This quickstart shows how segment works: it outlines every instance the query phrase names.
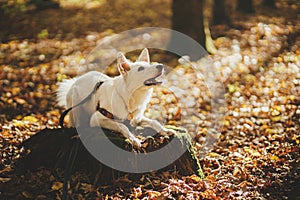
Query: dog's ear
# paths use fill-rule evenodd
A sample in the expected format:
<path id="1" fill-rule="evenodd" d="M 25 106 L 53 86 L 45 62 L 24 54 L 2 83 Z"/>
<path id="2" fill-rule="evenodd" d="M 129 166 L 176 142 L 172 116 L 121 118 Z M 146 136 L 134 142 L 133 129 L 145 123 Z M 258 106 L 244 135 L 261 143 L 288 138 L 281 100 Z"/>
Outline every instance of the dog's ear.
<path id="1" fill-rule="evenodd" d="M 149 52 L 147 48 L 146 49 L 145 47 L 139 56 L 137 60 L 137 61 L 141 61 L 145 62 L 150 63 L 150 59 Z"/>
<path id="2" fill-rule="evenodd" d="M 121 75 L 122 74 L 124 76 L 128 73 L 126 72 L 130 70 L 130 65 L 129 61 L 128 61 L 123 53 L 119 52 L 117 58 L 117 63 L 118 69 Z"/>

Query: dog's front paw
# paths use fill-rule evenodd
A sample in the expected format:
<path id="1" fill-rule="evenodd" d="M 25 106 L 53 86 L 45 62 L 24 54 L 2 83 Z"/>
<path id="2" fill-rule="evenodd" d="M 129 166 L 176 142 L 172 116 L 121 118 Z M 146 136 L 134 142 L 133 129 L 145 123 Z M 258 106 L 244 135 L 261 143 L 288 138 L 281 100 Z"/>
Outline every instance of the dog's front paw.
<path id="1" fill-rule="evenodd" d="M 160 135 L 167 136 L 173 135 L 177 132 L 175 130 L 166 128 L 164 127 L 159 133 Z"/>
<path id="2" fill-rule="evenodd" d="M 139 118 L 134 118 L 130 120 L 130 124 L 132 127 L 136 127 L 139 126 L 142 120 Z"/>
<path id="3" fill-rule="evenodd" d="M 129 142 L 135 147 L 137 148 L 141 148 L 142 145 L 140 144 L 142 143 L 141 140 L 137 139 L 139 138 L 133 137 L 132 138 L 128 138 Z"/>

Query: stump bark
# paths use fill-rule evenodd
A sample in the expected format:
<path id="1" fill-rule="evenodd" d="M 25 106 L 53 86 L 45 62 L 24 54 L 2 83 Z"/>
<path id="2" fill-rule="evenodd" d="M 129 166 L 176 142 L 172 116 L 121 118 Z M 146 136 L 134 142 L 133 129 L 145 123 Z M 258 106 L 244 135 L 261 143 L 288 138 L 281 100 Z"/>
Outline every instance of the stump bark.
<path id="1" fill-rule="evenodd" d="M 41 131 L 26 141 L 22 143 L 20 147 L 24 147 L 26 154 L 16 163 L 15 170 L 16 173 L 22 173 L 25 171 L 32 171 L 40 167 L 45 167 L 51 169 L 61 168 L 67 173 L 73 173 L 76 171 L 80 171 L 86 173 L 97 186 L 105 184 L 109 184 L 113 181 L 126 174 L 134 180 L 139 178 L 142 174 L 136 173 L 126 173 L 107 166 L 98 161 L 85 147 L 75 128 L 61 128 L 59 129 L 46 129 Z M 168 127 L 176 130 L 176 134 L 167 138 L 154 133 L 154 136 L 145 136 L 142 148 L 138 149 L 134 148 L 130 143 L 126 142 L 122 136 L 109 130 L 101 129 L 107 138 L 119 147 L 129 152 L 133 152 L 137 155 L 141 152 L 150 152 L 158 150 L 173 140 L 177 141 L 181 143 L 181 148 L 186 149 L 184 153 L 175 161 L 171 164 L 158 171 L 172 171 L 176 169 L 180 175 L 190 175 L 195 174 L 204 179 L 204 176 L 189 135 L 185 130 L 175 127 Z M 94 137 L 98 137 L 97 145 L 101 139 L 98 135 L 100 128 L 89 128 L 88 130 L 89 134 L 93 133 L 96 135 L 91 136 L 91 140 L 96 141 Z M 153 129 L 144 129 L 142 134 L 153 134 Z M 167 152 L 166 156 L 171 156 L 172 152 Z M 73 154 L 73 161 L 70 160 Z M 135 165 L 134 161 L 131 165 Z"/>

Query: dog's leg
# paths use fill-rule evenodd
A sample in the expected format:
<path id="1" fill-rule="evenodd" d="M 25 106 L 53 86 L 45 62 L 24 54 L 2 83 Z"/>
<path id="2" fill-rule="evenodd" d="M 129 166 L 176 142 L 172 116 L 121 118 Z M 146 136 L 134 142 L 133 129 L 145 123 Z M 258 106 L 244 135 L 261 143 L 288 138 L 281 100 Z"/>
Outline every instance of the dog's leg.
<path id="1" fill-rule="evenodd" d="M 131 125 L 139 125 L 143 127 L 149 127 L 154 129 L 155 131 L 164 136 L 172 135 L 176 132 L 174 130 L 170 129 L 168 129 L 163 126 L 156 120 L 150 119 L 144 116 L 140 118 L 136 118 L 132 119 Z"/>
<path id="2" fill-rule="evenodd" d="M 141 147 L 141 141 L 137 138 L 136 138 L 134 134 L 132 134 L 129 130 L 124 124 L 114 121 L 111 119 L 103 118 L 101 114 L 99 112 L 95 112 L 92 116 L 90 122 L 91 127 L 94 127 L 99 126 L 116 132 L 120 133 L 126 138 L 128 138 L 135 147 Z"/>

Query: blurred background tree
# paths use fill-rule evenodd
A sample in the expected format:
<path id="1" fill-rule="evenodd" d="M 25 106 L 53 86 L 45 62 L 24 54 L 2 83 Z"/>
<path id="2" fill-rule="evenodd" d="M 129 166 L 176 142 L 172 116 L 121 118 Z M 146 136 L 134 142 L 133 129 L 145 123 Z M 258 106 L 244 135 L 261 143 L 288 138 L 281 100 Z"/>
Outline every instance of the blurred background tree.
<path id="1" fill-rule="evenodd" d="M 223 0 L 214 0 L 213 15 L 213 24 L 227 24 L 225 23 L 229 24 L 230 22 L 230 20 L 226 12 L 225 1 Z"/>
<path id="2" fill-rule="evenodd" d="M 203 12 L 204 0 L 173 0 L 172 7 L 172 29 L 176 30 L 189 36 L 198 42 L 203 46 L 205 46 L 205 40 L 206 40 L 204 31 L 203 16 Z"/>
<path id="3" fill-rule="evenodd" d="M 210 53 L 215 53 L 215 48 L 211 36 L 209 26 L 209 22 L 212 22 L 213 25 L 224 24 L 230 25 L 231 23 L 230 18 L 226 12 L 228 8 L 225 0 L 172 0 L 172 29 L 176 30 L 189 36 L 195 40 L 204 47 Z M 235 1 L 230 1 L 231 4 L 234 3 L 236 4 L 236 11 L 244 13 L 255 13 L 254 2 L 257 3 L 256 1 L 252 0 L 237 0 Z M 270 7 L 275 8 L 276 0 L 262 0 L 261 4 Z M 171 43 L 176 41 L 173 39 Z"/>
<path id="4" fill-rule="evenodd" d="M 263 4 L 266 6 L 270 7 L 275 8 L 275 0 L 263 0 Z"/>
<path id="5" fill-rule="evenodd" d="M 173 0 L 172 5 L 172 29 L 180 32 L 185 34 L 189 36 L 195 40 L 205 48 L 208 52 L 213 54 L 216 50 L 214 46 L 210 31 L 209 24 L 211 18 L 213 18 L 213 24 L 230 23 L 229 17 L 227 16 L 225 6 L 224 0 Z M 179 42 L 172 38 L 170 44 L 174 43 Z M 211 5 L 214 5 L 212 10 Z M 197 57 L 194 59 L 198 59 Z"/>
<path id="6" fill-rule="evenodd" d="M 243 12 L 246 13 L 252 13 L 254 12 L 253 1 L 251 0 L 237 0 L 237 11 Z"/>

